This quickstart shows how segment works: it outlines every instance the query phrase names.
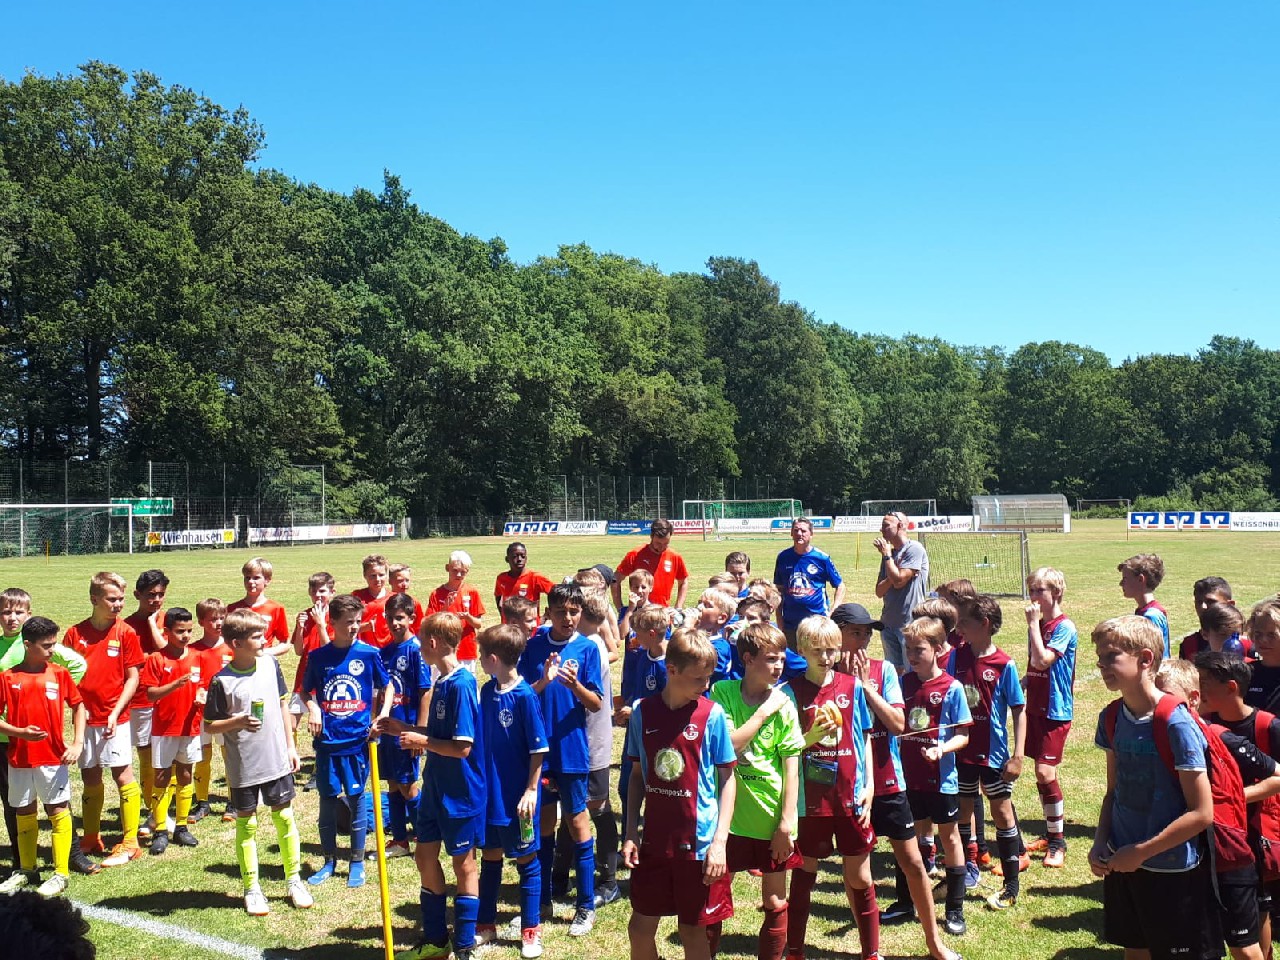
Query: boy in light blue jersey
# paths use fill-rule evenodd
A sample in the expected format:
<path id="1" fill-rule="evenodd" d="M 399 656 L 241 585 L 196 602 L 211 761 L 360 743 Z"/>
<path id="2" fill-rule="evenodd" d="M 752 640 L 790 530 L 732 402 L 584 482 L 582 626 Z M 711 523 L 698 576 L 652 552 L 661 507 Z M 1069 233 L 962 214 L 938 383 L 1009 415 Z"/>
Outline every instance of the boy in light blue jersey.
<path id="1" fill-rule="evenodd" d="M 1161 633 L 1164 646 L 1164 658 L 1170 658 L 1170 629 L 1167 611 L 1155 598 L 1155 592 L 1164 578 L 1165 571 L 1162 559 L 1157 554 L 1138 554 L 1118 564 L 1117 569 L 1121 574 L 1120 586 L 1123 595 L 1136 603 L 1135 614 L 1149 620 Z"/>
<path id="2" fill-rule="evenodd" d="M 383 612 L 390 639 L 379 651 L 393 691 L 389 715 L 409 726 L 416 726 L 429 703 L 431 686 L 430 671 L 422 657 L 421 648 L 412 628 L 417 615 L 416 602 L 408 593 L 394 593 L 387 599 Z M 379 773 L 387 784 L 392 839 L 386 846 L 385 855 L 389 858 L 409 856 L 408 829 L 410 824 L 416 825 L 420 800 L 418 756 L 400 748 L 397 736 L 385 735 L 378 742 Z"/>
<path id="3" fill-rule="evenodd" d="M 695 627 L 707 635 L 716 651 L 717 659 L 711 685 L 726 679 L 741 679 L 741 673 L 736 677 L 731 676 L 735 655 L 735 649 L 726 632 L 726 626 L 735 613 L 738 605 L 736 599 L 718 588 L 709 588 L 700 595 L 697 608 L 699 616 Z"/>

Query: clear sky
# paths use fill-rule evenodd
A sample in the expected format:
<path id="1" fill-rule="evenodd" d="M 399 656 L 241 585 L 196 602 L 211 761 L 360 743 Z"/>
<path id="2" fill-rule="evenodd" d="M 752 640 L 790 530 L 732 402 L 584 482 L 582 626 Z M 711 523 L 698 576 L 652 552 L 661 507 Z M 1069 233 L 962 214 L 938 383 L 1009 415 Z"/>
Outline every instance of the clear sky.
<path id="1" fill-rule="evenodd" d="M 383 168 L 400 176 L 420 206 L 463 232 L 504 238 L 520 263 L 578 241 L 676 271 L 699 271 L 712 254 L 749 258 L 819 319 L 862 332 L 923 335 L 1012 349 L 1029 340 L 1062 339 L 1093 346 L 1118 361 L 1141 353 L 1193 353 L 1218 332 L 1280 347 L 1280 6 L 1271 0 L 1214 4 L 1188 0 L 848 2 L 470 2 L 227 2 L 199 5 L 8 2 L 0 13 L 0 76 L 70 73 L 90 58 L 150 71 L 232 108 L 243 104 L 268 133 L 262 163 L 334 190 L 380 189 Z"/>

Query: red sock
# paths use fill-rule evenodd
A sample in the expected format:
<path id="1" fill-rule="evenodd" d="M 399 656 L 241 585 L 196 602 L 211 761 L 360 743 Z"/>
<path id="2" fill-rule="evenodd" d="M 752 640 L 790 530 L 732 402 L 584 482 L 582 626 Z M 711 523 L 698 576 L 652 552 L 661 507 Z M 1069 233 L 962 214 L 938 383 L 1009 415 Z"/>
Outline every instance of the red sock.
<path id="1" fill-rule="evenodd" d="M 759 947 L 758 956 L 759 960 L 781 960 L 787 944 L 789 908 L 785 903 L 779 910 L 765 910 L 759 936 Z"/>
<path id="2" fill-rule="evenodd" d="M 879 955 L 879 936 L 880 928 L 878 904 L 874 885 L 864 889 L 853 888 L 846 882 L 845 886 L 847 897 L 850 903 L 858 929 L 862 956 L 865 958 Z"/>
<path id="3" fill-rule="evenodd" d="M 787 949 L 803 953 L 811 904 L 811 895 L 817 879 L 817 872 L 811 873 L 801 868 L 793 870 L 789 898 L 789 909 L 787 933 Z"/>

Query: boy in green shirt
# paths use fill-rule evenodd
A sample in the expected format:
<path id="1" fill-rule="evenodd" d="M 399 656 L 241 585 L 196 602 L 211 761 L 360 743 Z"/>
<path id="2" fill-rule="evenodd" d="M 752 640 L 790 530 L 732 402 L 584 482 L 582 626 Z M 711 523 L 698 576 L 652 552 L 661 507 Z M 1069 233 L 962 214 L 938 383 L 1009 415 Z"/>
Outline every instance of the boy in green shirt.
<path id="1" fill-rule="evenodd" d="M 736 645 L 744 667 L 743 680 L 722 680 L 711 689 L 711 699 L 725 710 L 731 726 L 731 741 L 738 758 L 734 773 L 739 788 L 726 849 L 727 871 L 753 870 L 761 873 L 764 918 L 760 930 L 759 957 L 763 960 L 780 960 L 785 950 L 788 924 L 785 872 L 802 862 L 795 848 L 799 786 L 799 758 L 806 745 L 793 701 L 778 685 L 786 659 L 786 639 L 781 630 L 771 624 L 752 624 L 740 632 Z"/>

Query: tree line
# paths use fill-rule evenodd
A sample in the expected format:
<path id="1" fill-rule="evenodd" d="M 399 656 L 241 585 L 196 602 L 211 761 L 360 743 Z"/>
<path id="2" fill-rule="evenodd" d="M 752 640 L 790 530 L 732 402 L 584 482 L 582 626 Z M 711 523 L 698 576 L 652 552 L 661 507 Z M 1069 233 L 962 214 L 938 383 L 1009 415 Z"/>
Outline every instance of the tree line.
<path id="1" fill-rule="evenodd" d="M 265 134 L 244 108 L 228 110 L 189 89 L 94 61 L 73 75 L 0 80 L 0 446 L 30 458 L 225 460 L 246 464 L 322 463 L 375 504 L 390 497 L 416 514 L 509 513 L 539 508 L 549 477 L 575 473 L 675 475 L 712 490 L 720 477 L 761 476 L 815 510 L 853 510 L 862 498 L 929 498 L 963 510 L 981 492 L 1062 492 L 1071 497 L 1144 497 L 1151 506 L 1275 507 L 1280 406 L 1280 354 L 1247 340 L 1214 335 L 1195 356 L 1150 354 L 1115 365 L 1098 350 L 1053 339 L 1009 351 L 908 335 L 896 339 L 825 323 L 791 300 L 750 259 L 713 255 L 702 273 L 666 273 L 633 258 L 570 244 L 524 265 L 512 261 L 502 240 L 464 235 L 412 202 L 400 179 L 388 172 L 380 189 L 337 193 L 255 165 Z"/>

